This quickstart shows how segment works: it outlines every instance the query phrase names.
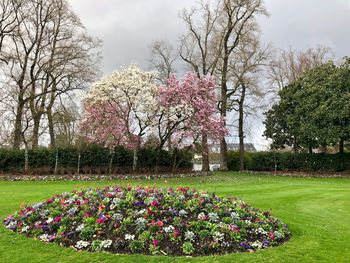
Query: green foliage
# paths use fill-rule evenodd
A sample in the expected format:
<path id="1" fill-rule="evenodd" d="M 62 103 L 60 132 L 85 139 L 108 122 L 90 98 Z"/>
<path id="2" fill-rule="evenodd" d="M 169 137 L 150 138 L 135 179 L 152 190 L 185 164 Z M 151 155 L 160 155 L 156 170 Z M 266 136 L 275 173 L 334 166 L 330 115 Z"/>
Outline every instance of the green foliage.
<path id="1" fill-rule="evenodd" d="M 182 250 L 184 254 L 189 255 L 193 253 L 195 249 L 191 242 L 184 242 L 184 244 L 182 246 Z"/>
<path id="2" fill-rule="evenodd" d="M 276 170 L 281 171 L 311 171 L 315 172 L 320 171 L 329 171 L 331 172 L 350 171 L 350 153 L 336 154 L 325 154 L 321 153 L 319 154 L 297 153 L 298 154 L 287 152 L 257 152 L 255 153 L 247 153 L 245 166 L 247 170 L 258 171 L 272 171 Z M 229 170 L 238 171 L 238 166 L 239 162 L 238 153 L 231 152 L 229 155 Z"/>
<path id="3" fill-rule="evenodd" d="M 284 148 L 287 146 L 294 146 L 295 150 L 299 148 L 306 148 L 310 149 L 321 146 L 331 146 L 337 144 L 340 140 L 345 141 L 350 140 L 350 60 L 345 58 L 343 64 L 339 66 L 334 65 L 333 62 L 329 62 L 307 72 L 296 81 L 283 88 L 280 92 L 280 101 L 272 107 L 272 109 L 265 113 L 266 117 L 265 124 L 265 137 L 272 139 L 272 149 Z"/>
<path id="4" fill-rule="evenodd" d="M 82 240 L 90 240 L 94 234 L 95 232 L 95 230 L 91 227 L 85 227 L 81 232 L 79 236 Z"/>

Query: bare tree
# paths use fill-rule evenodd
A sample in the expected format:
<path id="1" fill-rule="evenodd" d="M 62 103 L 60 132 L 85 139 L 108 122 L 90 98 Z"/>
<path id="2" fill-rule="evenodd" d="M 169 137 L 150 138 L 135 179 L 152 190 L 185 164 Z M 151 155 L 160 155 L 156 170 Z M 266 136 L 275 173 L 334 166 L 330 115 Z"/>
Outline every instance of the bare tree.
<path id="1" fill-rule="evenodd" d="M 65 0 L 35 0 L 22 3 L 16 11 L 16 26 L 14 31 L 5 41 L 10 48 L 6 49 L 7 66 L 2 68 L 5 78 L 2 88 L 7 99 L 15 110 L 13 111 L 15 116 L 13 138 L 13 148 L 19 148 L 22 141 L 22 121 L 25 105 L 28 104 L 32 117 L 33 125 L 31 139 L 31 147 L 37 147 L 39 139 L 43 116 L 47 113 L 50 130 L 50 137 L 54 138 L 52 126 L 51 110 L 57 98 L 73 90 L 83 88 L 87 82 L 91 81 L 96 74 L 97 53 L 93 53 L 99 45 L 98 41 L 86 35 L 85 30 L 79 19 L 74 13 Z"/>
<path id="2" fill-rule="evenodd" d="M 253 114 L 259 108 L 263 106 L 261 99 L 263 98 L 266 92 L 263 85 L 267 67 L 268 67 L 272 51 L 271 45 L 263 46 L 260 43 L 258 34 L 248 34 L 243 36 L 240 44 L 230 62 L 229 78 L 232 83 L 232 88 L 228 90 L 227 96 L 230 98 L 229 103 L 229 108 L 238 112 L 238 129 L 239 141 L 240 163 L 239 167 L 242 172 L 244 169 L 244 159 L 245 151 L 244 147 L 245 131 L 244 125 L 245 119 L 248 114 Z"/>
<path id="3" fill-rule="evenodd" d="M 77 105 L 76 106 L 72 100 L 69 104 L 66 102 L 61 103 L 61 105 L 56 108 L 53 116 L 54 128 L 55 140 L 55 144 L 61 147 L 70 146 L 74 145 L 75 140 L 78 138 L 78 133 L 79 129 L 78 125 L 81 118 Z"/>
<path id="4" fill-rule="evenodd" d="M 159 74 L 158 79 L 162 84 L 166 84 L 166 80 L 171 76 L 169 75 L 176 73 L 175 67 L 175 63 L 178 58 L 178 53 L 172 45 L 165 40 L 159 40 L 152 43 L 150 47 L 151 58 L 149 60 L 151 67 L 156 70 Z"/>
<path id="5" fill-rule="evenodd" d="M 325 63 L 333 58 L 333 55 L 330 48 L 325 46 L 319 45 L 314 48 L 309 48 L 302 51 L 298 51 L 294 49 L 290 48 L 287 50 L 280 50 L 272 61 L 269 67 L 269 77 L 271 85 L 273 86 L 275 91 L 281 90 L 290 83 L 294 82 L 297 79 L 304 73 L 309 70 Z"/>
<path id="6" fill-rule="evenodd" d="M 221 79 L 221 99 L 220 108 L 221 116 L 226 119 L 228 108 L 228 104 L 230 97 L 228 86 L 231 56 L 235 55 L 236 50 L 240 43 L 242 37 L 248 32 L 257 30 L 255 18 L 258 15 L 267 15 L 267 12 L 263 5 L 263 0 L 222 0 L 221 13 L 219 23 L 220 21 L 220 33 L 222 36 L 222 51 L 219 71 Z M 220 166 L 222 170 L 227 170 L 227 145 L 226 140 L 224 137 L 220 143 Z"/>
<path id="7" fill-rule="evenodd" d="M 7 57 L 5 56 L 6 52 L 2 52 L 4 47 L 4 49 L 8 49 L 8 44 L 6 40 L 15 30 L 18 26 L 21 21 L 22 20 L 18 20 L 17 13 L 18 9 L 23 5 L 25 1 L 7 0 L 3 0 L 1 1 L 0 2 L 0 62 L 4 62 L 7 63 L 8 61 Z"/>

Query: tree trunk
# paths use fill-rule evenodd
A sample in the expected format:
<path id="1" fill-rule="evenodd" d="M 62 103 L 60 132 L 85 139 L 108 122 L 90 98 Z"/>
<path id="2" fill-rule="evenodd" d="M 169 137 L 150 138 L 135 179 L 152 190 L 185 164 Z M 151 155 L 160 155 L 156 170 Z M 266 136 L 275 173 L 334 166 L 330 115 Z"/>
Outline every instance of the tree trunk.
<path id="1" fill-rule="evenodd" d="M 221 102 L 220 114 L 224 121 L 224 125 L 226 126 L 227 106 L 227 77 L 226 72 L 227 72 L 228 62 L 227 64 L 228 59 L 224 60 L 224 64 L 223 68 L 221 89 L 221 97 L 220 104 Z M 227 171 L 228 169 L 228 164 L 227 166 L 228 160 L 228 154 L 227 145 L 225 137 L 223 137 L 220 143 L 220 170 L 223 171 Z M 226 67 L 226 71 L 225 70 Z"/>
<path id="2" fill-rule="evenodd" d="M 344 140 L 342 139 L 340 139 L 339 144 L 339 153 L 343 154 L 344 152 Z"/>
<path id="3" fill-rule="evenodd" d="M 33 116 L 33 131 L 31 140 L 32 144 L 32 149 L 34 149 L 38 148 L 39 136 L 39 132 L 41 116 L 41 113 L 39 113 L 35 115 L 37 116 Z"/>
<path id="4" fill-rule="evenodd" d="M 297 139 L 294 137 L 294 141 L 293 148 L 295 154 L 298 153 Z"/>
<path id="5" fill-rule="evenodd" d="M 24 170 L 25 174 L 28 174 L 29 168 L 29 162 L 28 147 L 26 143 L 25 146 L 25 163 Z"/>
<path id="6" fill-rule="evenodd" d="M 78 165 L 77 174 L 80 175 L 80 169 L 81 159 L 81 155 L 79 151 L 78 160 Z"/>
<path id="7" fill-rule="evenodd" d="M 110 155 L 109 170 L 109 175 L 112 175 L 113 169 L 112 171 L 113 167 L 113 163 L 114 155 L 115 151 L 113 147 L 111 150 L 110 148 Z"/>
<path id="8" fill-rule="evenodd" d="M 136 147 L 133 151 L 133 172 L 136 172 L 137 168 L 138 158 L 137 153 L 138 155 L 138 150 Z"/>
<path id="9" fill-rule="evenodd" d="M 55 162 L 54 175 L 58 174 L 57 173 L 58 167 L 58 150 L 56 150 Z"/>
<path id="10" fill-rule="evenodd" d="M 202 134 L 202 171 L 204 172 L 208 172 L 210 171 L 209 154 L 208 141 L 208 137 L 206 133 L 204 131 Z"/>
<path id="11" fill-rule="evenodd" d="M 17 104 L 16 114 L 14 131 L 13 146 L 14 149 L 19 149 L 21 145 L 22 139 L 22 120 L 24 104 L 20 98 L 18 105 Z"/>
<path id="12" fill-rule="evenodd" d="M 311 145 L 309 145 L 309 149 L 307 150 L 309 150 L 309 154 L 312 154 L 313 153 L 313 149 Z"/>
<path id="13" fill-rule="evenodd" d="M 56 147 L 55 134 L 54 129 L 54 125 L 52 113 L 52 108 L 48 108 L 47 111 L 48 124 L 49 130 L 50 142 L 50 146 L 51 148 L 55 148 Z"/>
<path id="14" fill-rule="evenodd" d="M 244 157 L 245 153 L 244 142 L 244 107 L 243 102 L 242 100 L 239 104 L 239 168 L 241 172 L 244 171 L 245 167 L 244 166 Z"/>
<path id="15" fill-rule="evenodd" d="M 228 160 L 227 153 L 227 143 L 225 137 L 220 141 L 220 170 L 223 171 L 227 171 L 228 169 L 227 164 Z"/>
<path id="16" fill-rule="evenodd" d="M 172 173 L 175 173 L 177 168 L 177 148 L 175 147 L 172 152 L 173 162 Z"/>

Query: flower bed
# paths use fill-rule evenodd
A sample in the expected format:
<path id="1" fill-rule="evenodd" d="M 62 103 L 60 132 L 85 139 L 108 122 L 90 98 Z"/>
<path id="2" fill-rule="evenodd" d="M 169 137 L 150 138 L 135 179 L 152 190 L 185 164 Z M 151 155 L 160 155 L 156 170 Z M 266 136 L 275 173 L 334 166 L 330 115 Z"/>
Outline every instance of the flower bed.
<path id="1" fill-rule="evenodd" d="M 205 255 L 252 251 L 279 245 L 290 238 L 290 233 L 286 225 L 274 218 L 267 212 L 262 212 L 249 206 L 239 199 L 233 198 L 222 198 L 215 195 L 186 188 L 169 189 L 120 187 L 107 187 L 99 189 L 90 189 L 57 195 L 41 203 L 26 207 L 22 210 L 4 219 L 5 226 L 12 231 L 47 242 L 55 242 L 68 247 L 72 247 L 78 250 L 103 251 L 114 253 L 139 253 L 157 255 Z"/>

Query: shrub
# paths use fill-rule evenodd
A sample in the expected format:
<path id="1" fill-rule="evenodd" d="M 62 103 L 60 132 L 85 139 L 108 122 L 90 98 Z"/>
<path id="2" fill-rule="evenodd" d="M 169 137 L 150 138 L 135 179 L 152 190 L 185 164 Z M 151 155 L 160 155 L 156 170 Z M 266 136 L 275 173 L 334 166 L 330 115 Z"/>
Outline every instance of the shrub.
<path id="1" fill-rule="evenodd" d="M 121 172 L 126 173 L 132 171 L 133 157 L 133 152 L 122 147 L 117 147 L 113 150 L 96 145 L 86 145 L 80 149 L 76 147 L 52 149 L 48 148 L 40 148 L 28 151 L 29 173 L 44 174 L 49 174 L 54 173 L 57 155 L 57 172 L 62 174 L 72 174 L 77 173 L 78 169 L 79 157 L 80 155 L 80 173 L 84 173 L 89 174 L 94 173 L 103 174 L 109 172 L 110 163 L 112 160 L 112 168 L 114 172 Z M 159 171 L 171 172 L 174 167 L 180 170 L 188 170 L 192 168 L 192 152 L 183 150 L 175 150 L 171 153 L 163 150 L 159 153 L 158 166 L 162 168 Z M 24 170 L 25 156 L 25 150 L 0 149 L 0 172 L 9 173 L 22 173 Z M 138 167 L 141 172 L 145 171 L 150 172 L 154 170 L 157 164 L 157 158 L 158 150 L 150 148 L 144 148 L 138 151 Z"/>
<path id="2" fill-rule="evenodd" d="M 258 171 L 287 171 L 326 172 L 338 172 L 350 170 L 350 153 L 336 154 L 325 154 L 321 153 L 317 154 L 300 153 L 296 154 L 294 153 L 272 152 L 258 152 L 254 153 L 246 153 L 245 166 L 247 170 Z M 230 152 L 229 157 L 228 166 L 230 170 L 237 171 L 239 167 L 239 152 Z"/>

